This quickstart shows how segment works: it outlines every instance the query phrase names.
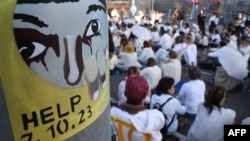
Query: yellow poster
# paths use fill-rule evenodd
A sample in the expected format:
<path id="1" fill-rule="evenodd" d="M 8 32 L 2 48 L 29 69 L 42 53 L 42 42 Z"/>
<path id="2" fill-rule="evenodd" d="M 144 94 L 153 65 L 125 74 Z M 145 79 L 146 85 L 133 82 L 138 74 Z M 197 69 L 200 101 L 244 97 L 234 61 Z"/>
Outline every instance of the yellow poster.
<path id="1" fill-rule="evenodd" d="M 2 85 L 4 98 L 6 105 L 14 139 L 20 141 L 37 141 L 64 140 L 84 129 L 96 120 L 108 106 L 109 95 L 108 52 L 108 30 L 106 8 L 106 4 L 105 0 L 9 0 L 5 1 L 0 1 L 0 29 L 1 33 L 0 44 L 0 80 Z"/>

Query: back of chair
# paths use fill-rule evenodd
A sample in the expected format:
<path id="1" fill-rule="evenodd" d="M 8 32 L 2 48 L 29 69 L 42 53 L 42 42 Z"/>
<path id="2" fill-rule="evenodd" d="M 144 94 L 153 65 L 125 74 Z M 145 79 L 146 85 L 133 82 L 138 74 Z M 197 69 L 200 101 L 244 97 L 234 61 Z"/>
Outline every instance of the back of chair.
<path id="1" fill-rule="evenodd" d="M 133 141 L 133 133 L 138 132 L 132 124 L 125 121 L 117 117 L 111 116 L 111 120 L 114 125 L 113 125 L 116 130 L 118 137 L 118 141 Z M 143 141 L 151 141 L 151 134 L 147 133 L 140 133 L 143 135 L 144 139 Z"/>

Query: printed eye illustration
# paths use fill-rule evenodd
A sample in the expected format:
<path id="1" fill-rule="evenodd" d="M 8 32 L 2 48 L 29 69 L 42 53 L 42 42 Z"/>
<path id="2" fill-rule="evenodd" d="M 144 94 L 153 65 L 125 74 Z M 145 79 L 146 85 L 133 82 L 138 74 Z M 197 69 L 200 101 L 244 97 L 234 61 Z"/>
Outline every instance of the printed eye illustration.
<path id="1" fill-rule="evenodd" d="M 18 44 L 18 49 L 21 55 L 25 61 L 29 66 L 33 62 L 37 62 L 41 61 L 41 62 L 48 72 L 48 68 L 47 67 L 44 59 L 47 51 L 50 48 L 52 48 L 57 56 L 59 56 L 59 47 L 58 36 L 56 35 L 46 35 L 38 31 L 37 30 L 24 28 L 24 29 L 19 28 L 15 28 L 14 30 L 16 39 L 16 43 Z"/>
<path id="2" fill-rule="evenodd" d="M 20 54 L 24 57 L 26 57 L 26 59 L 31 59 L 37 56 L 43 52 L 46 48 L 46 47 L 39 43 L 33 42 L 32 41 L 31 46 L 27 47 L 28 46 L 21 47 L 19 50 Z"/>
<path id="3" fill-rule="evenodd" d="M 91 42 L 92 37 L 97 36 L 101 35 L 100 34 L 100 32 L 99 32 L 101 28 L 101 23 L 98 19 L 94 19 L 92 20 L 87 24 L 86 29 L 82 38 L 82 42 L 86 44 L 90 47 L 91 54 L 93 54 L 93 51 L 91 46 L 92 40 Z"/>
<path id="4" fill-rule="evenodd" d="M 97 19 L 93 19 L 95 20 L 91 20 L 88 24 L 86 29 L 87 29 L 86 35 L 87 37 L 91 37 L 99 35 L 99 31 L 101 27 L 101 24 L 99 20 Z"/>

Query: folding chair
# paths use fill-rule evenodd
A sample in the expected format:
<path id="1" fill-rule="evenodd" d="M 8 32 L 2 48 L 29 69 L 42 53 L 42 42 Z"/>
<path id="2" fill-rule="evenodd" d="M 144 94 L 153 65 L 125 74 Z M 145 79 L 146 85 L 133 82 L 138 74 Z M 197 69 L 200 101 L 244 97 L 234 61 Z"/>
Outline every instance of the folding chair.
<path id="1" fill-rule="evenodd" d="M 136 132 L 141 134 L 141 136 L 145 139 L 142 141 L 151 141 L 151 134 L 149 133 L 142 133 L 138 132 L 132 124 L 125 121 L 117 117 L 111 116 L 111 120 L 115 129 L 116 129 L 118 140 L 119 141 L 133 141 L 133 133 L 135 133 Z"/>

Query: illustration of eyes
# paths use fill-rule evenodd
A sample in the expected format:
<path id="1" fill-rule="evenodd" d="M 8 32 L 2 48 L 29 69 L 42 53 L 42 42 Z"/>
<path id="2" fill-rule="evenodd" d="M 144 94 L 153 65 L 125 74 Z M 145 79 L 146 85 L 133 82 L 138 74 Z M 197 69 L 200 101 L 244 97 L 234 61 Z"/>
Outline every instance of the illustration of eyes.
<path id="1" fill-rule="evenodd" d="M 92 20 L 87 24 L 86 29 L 82 38 L 82 42 L 86 44 L 90 47 L 91 54 L 93 54 L 92 48 L 91 46 L 92 40 L 91 42 L 92 37 L 97 36 L 101 35 L 100 34 L 100 32 L 99 32 L 101 28 L 101 23 L 98 19 L 94 19 Z"/>
<path id="2" fill-rule="evenodd" d="M 22 57 L 29 66 L 33 62 L 41 62 L 48 72 L 48 70 L 45 61 L 45 57 L 46 53 L 49 48 L 52 48 L 57 56 L 59 56 L 59 45 L 58 36 L 56 35 L 46 35 L 36 30 L 32 29 L 27 29 L 15 28 L 14 30 L 15 34 L 16 42 L 18 46 L 18 49 Z"/>
<path id="3" fill-rule="evenodd" d="M 34 58 L 43 52 L 46 48 L 46 47 L 39 43 L 33 42 L 31 43 L 31 47 L 29 47 L 25 46 L 20 48 L 19 51 L 21 55 L 26 57 L 26 59 L 30 59 Z"/>

